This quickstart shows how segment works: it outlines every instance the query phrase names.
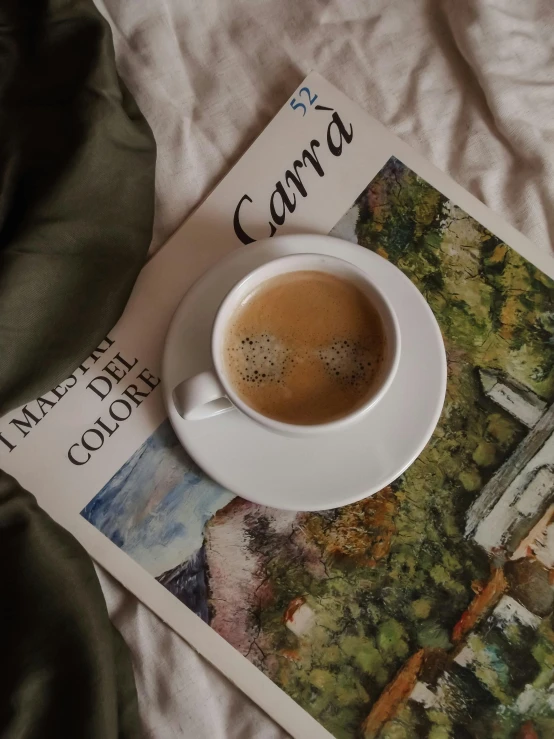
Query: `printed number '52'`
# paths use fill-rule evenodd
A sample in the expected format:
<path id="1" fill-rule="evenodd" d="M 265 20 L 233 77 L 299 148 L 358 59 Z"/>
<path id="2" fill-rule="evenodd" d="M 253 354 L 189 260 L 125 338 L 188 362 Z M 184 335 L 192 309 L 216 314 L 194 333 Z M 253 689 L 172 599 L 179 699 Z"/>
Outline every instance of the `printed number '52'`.
<path id="1" fill-rule="evenodd" d="M 299 98 L 305 93 L 310 106 L 314 104 L 318 97 L 316 94 L 312 94 L 308 87 L 302 87 L 298 94 Z M 290 102 L 291 107 L 295 110 L 301 108 L 303 111 L 303 116 L 305 115 L 307 110 L 306 105 L 302 102 L 297 102 L 295 97 Z"/>

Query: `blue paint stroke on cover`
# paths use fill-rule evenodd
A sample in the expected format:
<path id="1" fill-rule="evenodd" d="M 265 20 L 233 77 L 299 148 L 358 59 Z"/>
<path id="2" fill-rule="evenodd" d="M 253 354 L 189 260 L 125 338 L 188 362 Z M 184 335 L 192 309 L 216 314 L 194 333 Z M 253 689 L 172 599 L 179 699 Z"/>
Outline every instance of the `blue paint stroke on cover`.
<path id="1" fill-rule="evenodd" d="M 204 620 L 208 620 L 203 533 L 206 522 L 235 496 L 204 476 L 181 446 L 167 419 L 143 444 L 82 511 L 81 515 L 155 577 Z"/>

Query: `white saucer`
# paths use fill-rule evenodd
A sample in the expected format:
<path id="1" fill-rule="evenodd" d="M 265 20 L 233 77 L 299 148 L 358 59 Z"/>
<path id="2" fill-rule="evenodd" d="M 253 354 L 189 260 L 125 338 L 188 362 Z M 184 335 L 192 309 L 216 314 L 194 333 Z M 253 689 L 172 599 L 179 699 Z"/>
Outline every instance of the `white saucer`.
<path id="1" fill-rule="evenodd" d="M 171 423 L 179 440 L 198 465 L 218 483 L 246 499 L 267 506 L 291 510 L 322 510 L 353 503 L 378 491 L 398 477 L 420 454 L 438 422 L 446 391 L 446 359 L 441 333 L 432 312 L 415 286 L 392 264 L 367 249 L 328 236 L 302 235 L 278 237 L 237 249 L 204 275 L 186 294 L 172 319 L 165 345 L 162 374 L 165 401 Z M 186 421 L 177 413 L 172 400 L 172 390 L 182 380 L 210 367 L 210 334 L 216 311 L 224 296 L 239 279 L 263 263 L 285 254 L 316 252 L 337 256 L 367 271 L 386 293 L 397 315 L 401 336 L 401 359 L 394 381 L 384 398 L 355 424 L 332 435 L 306 438 L 289 438 L 263 429 L 237 410 L 201 421 Z"/>

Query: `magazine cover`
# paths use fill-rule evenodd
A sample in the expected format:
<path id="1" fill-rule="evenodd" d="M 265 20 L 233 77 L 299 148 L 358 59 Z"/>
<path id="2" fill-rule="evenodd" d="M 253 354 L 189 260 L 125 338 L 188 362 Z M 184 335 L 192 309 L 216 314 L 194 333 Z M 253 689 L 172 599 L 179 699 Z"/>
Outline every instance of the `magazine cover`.
<path id="1" fill-rule="evenodd" d="M 316 74 L 312 73 L 229 176 L 143 272 L 124 318 L 95 353 L 60 387 L 0 421 L 0 462 L 36 495 L 43 506 L 82 541 L 90 553 L 295 736 L 351 738 L 546 737 L 554 734 L 554 433 L 554 273 L 550 260 L 482 205 L 378 125 Z M 332 234 L 370 249 L 399 267 L 425 296 L 441 327 L 448 359 L 448 389 L 442 416 L 429 444 L 415 463 L 389 487 L 358 504 L 320 513 L 284 512 L 248 503 L 210 481 L 181 448 L 160 402 L 159 367 L 165 329 L 187 285 L 227 250 L 269 235 L 305 231 Z M 59 461 L 58 491 L 38 483 L 53 458 Z M 301 182 L 288 177 L 297 161 L 304 166 Z"/>

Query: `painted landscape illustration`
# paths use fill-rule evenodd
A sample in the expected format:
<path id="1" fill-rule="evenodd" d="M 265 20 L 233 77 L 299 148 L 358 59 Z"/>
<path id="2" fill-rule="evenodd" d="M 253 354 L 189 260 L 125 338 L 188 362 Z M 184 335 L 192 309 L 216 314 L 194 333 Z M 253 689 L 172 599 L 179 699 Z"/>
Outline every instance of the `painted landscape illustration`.
<path id="1" fill-rule="evenodd" d="M 432 439 L 417 461 L 391 486 L 358 504 L 322 513 L 289 513 L 261 507 L 237 498 L 207 479 L 187 456 L 166 420 L 83 511 L 82 515 L 131 556 L 339 739 L 466 739 L 545 739 L 554 735 L 554 282 L 393 157 L 370 183 L 332 233 L 370 248 L 400 268 L 423 293 L 439 321 L 448 356 L 448 389 L 443 413 Z"/>

